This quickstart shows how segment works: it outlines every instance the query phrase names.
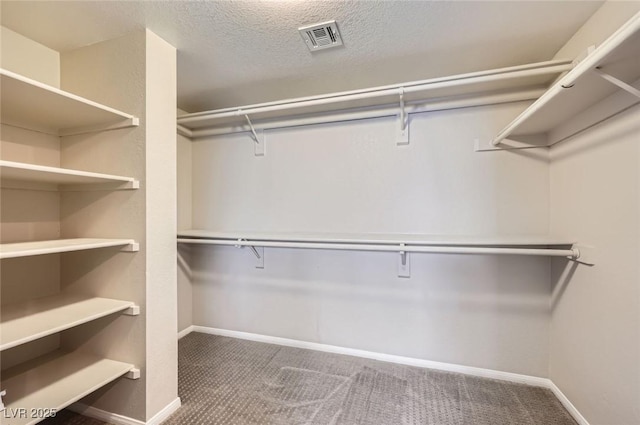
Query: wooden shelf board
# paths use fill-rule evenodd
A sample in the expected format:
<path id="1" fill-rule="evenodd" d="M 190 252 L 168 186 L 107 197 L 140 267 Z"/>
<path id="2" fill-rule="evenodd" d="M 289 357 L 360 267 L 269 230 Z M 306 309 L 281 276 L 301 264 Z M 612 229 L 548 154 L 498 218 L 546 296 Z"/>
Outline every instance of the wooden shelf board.
<path id="1" fill-rule="evenodd" d="M 597 67 L 607 73 L 640 89 L 640 34 L 640 29 L 631 35 L 590 69 L 575 78 L 572 88 L 561 88 L 562 81 L 558 81 L 548 89 L 548 98 L 543 105 L 513 129 L 506 137 L 516 139 L 536 135 L 546 135 L 553 132 L 598 103 L 618 93 L 624 98 L 618 105 L 617 110 L 624 110 L 633 105 L 640 103 L 640 99 L 628 93 L 600 77 L 593 69 Z M 552 144 L 563 138 L 551 137 L 547 144 Z M 582 127 L 588 127 L 598 120 L 590 119 Z M 535 102 L 531 107 L 537 107 Z"/>
<path id="2" fill-rule="evenodd" d="M 60 410 L 79 400 L 94 391 L 124 375 L 135 367 L 130 364 L 79 353 L 73 353 L 67 354 L 57 353 L 53 355 L 47 355 L 28 363 L 3 372 L 2 389 L 7 391 L 4 401 L 6 409 L 0 416 L 0 425 L 28 425 L 38 423 L 43 418 L 31 417 L 31 409 L 55 409 Z M 26 409 L 26 417 L 11 417 L 12 413 L 16 415 L 19 409 Z"/>
<path id="3" fill-rule="evenodd" d="M 137 125 L 137 119 L 131 115 L 39 82 L 0 68 L 0 74 L 2 123 L 49 133 L 57 135 L 65 135 L 70 133 L 90 131 L 94 127 L 104 127 L 108 128 L 119 123 L 129 122 L 126 126 Z"/>
<path id="4" fill-rule="evenodd" d="M 0 177 L 4 185 L 7 180 L 13 181 L 32 182 L 57 185 L 84 185 L 111 184 L 123 186 L 127 188 L 132 188 L 137 187 L 137 182 L 134 178 L 128 177 L 83 171 L 9 161 L 0 160 Z"/>
<path id="5" fill-rule="evenodd" d="M 16 243 L 0 244 L 0 259 L 40 255 L 84 250 L 128 245 L 135 244 L 135 241 L 130 239 L 108 239 L 86 238 L 78 238 L 76 239 L 64 239 Z"/>
<path id="6" fill-rule="evenodd" d="M 410 245 L 443 246 L 476 246 L 493 247 L 503 246 L 508 247 L 529 246 L 533 247 L 566 246 L 574 245 L 575 241 L 561 238 L 535 235 L 529 236 L 473 236 L 406 234 L 353 234 L 319 233 L 300 233 L 232 232 L 221 232 L 192 229 L 178 231 L 178 238 L 209 238 L 233 240 L 244 239 L 259 241 L 280 241 L 303 242 L 379 244 L 397 244 L 404 243 Z"/>
<path id="7" fill-rule="evenodd" d="M 249 112 L 252 122 L 259 123 L 263 120 L 272 120 L 284 117 L 291 117 L 376 107 L 399 106 L 399 91 L 391 89 L 391 85 L 361 90 L 328 94 L 301 98 L 289 99 L 273 102 L 187 114 L 178 117 L 177 123 L 190 130 L 199 130 L 219 127 L 236 126 L 243 126 L 246 122 L 244 115 L 235 114 L 238 109 Z M 505 76 L 520 69 L 533 68 L 545 68 L 540 64 L 528 64 L 520 67 L 505 68 L 501 70 L 485 71 L 455 76 L 436 78 L 428 80 L 409 82 L 398 85 L 405 88 L 404 99 L 407 105 L 430 99 L 444 99 L 462 96 L 470 96 L 489 93 L 511 91 L 525 87 L 547 87 L 560 72 L 552 72 L 508 78 L 500 78 L 484 80 L 484 76 L 495 71 L 504 71 Z M 351 96 L 366 92 L 377 93 L 386 93 L 375 97 L 355 99 Z M 469 84 L 446 86 L 448 80 L 467 80 Z M 551 61 L 544 64 L 549 67 L 565 64 L 568 61 Z M 320 104 L 310 104 L 306 102 L 320 100 Z M 270 109 L 252 113 L 253 109 L 259 110 L 265 108 Z M 197 121 L 192 118 L 200 117 Z"/>
<path id="8" fill-rule="evenodd" d="M 3 306 L 0 321 L 0 351 L 14 347 L 91 321 L 114 313 L 122 311 L 134 306 L 134 302 L 102 298 L 62 294 L 49 297 L 39 298 L 25 302 Z"/>

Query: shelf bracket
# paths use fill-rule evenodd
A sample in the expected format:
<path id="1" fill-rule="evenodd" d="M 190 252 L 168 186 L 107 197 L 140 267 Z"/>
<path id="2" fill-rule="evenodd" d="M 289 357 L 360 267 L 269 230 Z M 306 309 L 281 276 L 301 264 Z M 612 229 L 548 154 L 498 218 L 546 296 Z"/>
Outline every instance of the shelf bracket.
<path id="1" fill-rule="evenodd" d="M 133 306 L 132 306 L 123 311 L 122 314 L 130 316 L 136 316 L 140 315 L 140 306 L 136 305 L 135 305 Z"/>
<path id="2" fill-rule="evenodd" d="M 265 156 L 265 141 L 264 130 L 260 129 L 261 130 L 256 130 L 253 125 L 250 119 L 248 114 L 245 113 L 240 109 L 237 110 L 238 115 L 244 115 L 253 137 L 255 150 L 254 152 L 255 156 Z"/>
<path id="3" fill-rule="evenodd" d="M 400 244 L 400 248 L 398 262 L 398 277 L 407 278 L 411 277 L 410 270 L 410 258 L 408 253 L 402 249 L 407 246 L 404 244 Z"/>
<path id="4" fill-rule="evenodd" d="M 135 380 L 139 379 L 141 376 L 141 372 L 139 368 L 132 368 L 123 376 L 128 379 Z"/>
<path id="5" fill-rule="evenodd" d="M 256 258 L 255 268 L 264 269 L 264 247 L 258 247 L 250 245 L 245 245 L 249 247 Z M 247 241 L 243 239 L 238 239 L 238 245 L 235 245 L 236 248 L 242 248 L 246 247 L 242 243 Z"/>
<path id="6" fill-rule="evenodd" d="M 594 72 L 607 81 L 611 83 L 633 95 L 640 98 L 640 90 L 613 76 L 603 71 L 598 67 L 594 68 Z"/>
<path id="7" fill-rule="evenodd" d="M 0 390 L 0 412 L 5 410 L 5 406 L 4 404 L 3 397 L 6 396 L 6 390 L 2 390 L 1 392 Z"/>
<path id="8" fill-rule="evenodd" d="M 139 245 L 140 244 L 136 242 L 132 242 L 132 243 L 126 245 L 121 248 L 121 251 L 124 252 L 138 252 L 140 248 Z"/>
<path id="9" fill-rule="evenodd" d="M 399 90 L 399 125 L 397 141 L 397 145 L 409 145 L 409 136 L 408 115 L 406 114 L 404 98 L 404 88 L 401 87 Z"/>

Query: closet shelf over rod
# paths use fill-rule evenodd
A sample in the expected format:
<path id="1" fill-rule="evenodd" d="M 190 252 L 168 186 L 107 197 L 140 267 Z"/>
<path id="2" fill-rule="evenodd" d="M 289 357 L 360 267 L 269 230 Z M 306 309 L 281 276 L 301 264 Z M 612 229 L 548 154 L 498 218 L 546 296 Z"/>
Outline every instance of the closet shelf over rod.
<path id="1" fill-rule="evenodd" d="M 417 235 L 330 235 L 325 237 L 309 235 L 275 235 L 261 236 L 218 234 L 211 232 L 193 230 L 179 232 L 177 243 L 236 246 L 317 249 L 411 253 L 483 254 L 488 255 L 518 255 L 560 257 L 567 257 L 574 260 L 580 258 L 580 251 L 574 247 L 574 242 L 553 240 L 535 237 L 529 238 L 504 238 L 480 239 L 457 237 L 429 237 Z"/>
<path id="2" fill-rule="evenodd" d="M 525 147 L 520 145 L 533 142 L 537 145 L 550 146 L 572 136 L 640 103 L 640 11 L 590 53 L 570 71 L 551 86 L 546 92 L 502 130 L 490 144 L 506 148 Z"/>
<path id="3" fill-rule="evenodd" d="M 506 95 L 518 90 L 546 87 L 558 75 L 571 69 L 573 65 L 571 60 L 555 60 L 505 68 L 444 77 L 387 86 L 279 101 L 182 115 L 177 120 L 179 133 L 191 138 L 205 137 L 217 133 L 212 129 L 233 127 L 238 131 L 245 131 L 246 116 L 250 117 L 254 122 L 301 115 L 307 116 L 340 112 L 365 108 L 378 108 L 387 107 L 386 111 L 380 111 L 378 116 L 399 115 L 399 99 L 402 92 L 403 102 L 408 106 L 435 99 L 440 101 L 465 98 L 468 103 L 471 95 Z M 376 116 L 374 112 L 370 112 L 369 117 Z M 396 105 L 394 110 L 388 106 Z"/>
<path id="4" fill-rule="evenodd" d="M 139 119 L 129 114 L 23 76 L 4 69 L 0 69 L 2 123 L 55 135 L 56 136 L 68 136 L 92 132 L 139 126 Z"/>

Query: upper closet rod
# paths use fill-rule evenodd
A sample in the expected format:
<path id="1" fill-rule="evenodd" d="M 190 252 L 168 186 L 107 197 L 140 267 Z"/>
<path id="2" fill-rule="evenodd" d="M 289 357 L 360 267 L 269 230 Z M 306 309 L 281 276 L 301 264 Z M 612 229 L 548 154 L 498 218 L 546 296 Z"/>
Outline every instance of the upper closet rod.
<path id="1" fill-rule="evenodd" d="M 582 61 L 557 82 L 536 101 L 504 129 L 498 135 L 492 142 L 492 146 L 497 146 L 506 139 L 524 122 L 541 109 L 560 92 L 567 89 L 572 89 L 576 80 L 586 73 L 591 71 L 602 72 L 597 70 L 598 67 L 602 61 L 630 37 L 638 31 L 640 31 L 640 13 L 637 13 Z"/>
<path id="2" fill-rule="evenodd" d="M 318 242 L 297 242 L 275 241 L 230 240 L 208 239 L 177 238 L 179 243 L 218 245 L 237 246 L 290 248 L 322 249 L 362 251 L 397 252 L 460 254 L 516 255 L 559 257 L 568 257 L 575 260 L 581 255 L 578 249 L 547 249 L 525 248 L 487 247 L 414 246 L 402 244 L 391 245 L 373 244 L 324 243 Z"/>
<path id="3" fill-rule="evenodd" d="M 193 124 L 215 118 L 224 118 L 237 116 L 239 110 L 248 115 L 269 112 L 286 110 L 304 107 L 317 106 L 334 103 L 353 101 L 389 96 L 399 96 L 401 89 L 404 94 L 476 84 L 490 83 L 496 81 L 550 74 L 556 74 L 571 70 L 573 65 L 571 60 L 558 60 L 472 73 L 389 86 L 380 87 L 364 90 L 334 93 L 326 95 L 309 97 L 245 106 L 238 108 L 229 108 L 190 114 L 177 118 L 180 125 Z"/>

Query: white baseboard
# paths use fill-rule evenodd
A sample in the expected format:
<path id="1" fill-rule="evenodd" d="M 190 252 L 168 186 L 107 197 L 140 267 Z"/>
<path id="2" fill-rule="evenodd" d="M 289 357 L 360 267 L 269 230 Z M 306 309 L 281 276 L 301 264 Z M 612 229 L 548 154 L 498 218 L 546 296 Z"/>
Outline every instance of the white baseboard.
<path id="1" fill-rule="evenodd" d="M 194 325 L 192 331 L 203 333 L 274 344 L 284 346 L 341 354 L 387 362 L 433 369 L 513 382 L 548 388 L 549 380 L 545 378 L 481 368 L 460 365 L 426 360 L 348 348 L 330 345 L 262 335 Z"/>
<path id="2" fill-rule="evenodd" d="M 565 395 L 553 382 L 554 381 L 549 380 L 549 388 L 563 405 L 565 408 L 579 425 L 590 425 L 588 421 L 584 417 Z"/>
<path id="3" fill-rule="evenodd" d="M 197 332 L 273 344 L 278 345 L 346 355 L 400 364 L 465 374 L 475 376 L 525 384 L 550 389 L 579 425 L 590 425 L 589 423 L 562 392 L 550 379 L 495 370 L 413 358 L 367 351 L 317 343 L 236 331 L 193 325 L 179 333 L 179 339 L 193 332 Z"/>
<path id="4" fill-rule="evenodd" d="M 195 326 L 191 325 L 179 332 L 178 333 L 178 339 L 180 339 L 192 332 L 194 327 Z"/>
<path id="5" fill-rule="evenodd" d="M 150 421 L 145 422 L 125 416 L 109 412 L 79 403 L 75 403 L 69 407 L 70 410 L 88 417 L 90 417 L 115 425 L 159 425 L 178 409 L 181 405 L 181 399 L 178 397 L 166 406 L 149 420 Z"/>

